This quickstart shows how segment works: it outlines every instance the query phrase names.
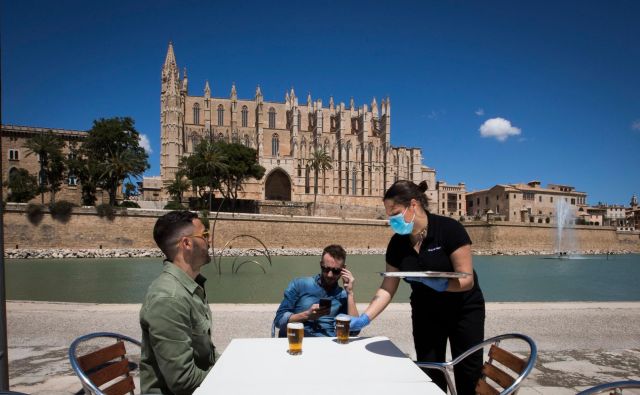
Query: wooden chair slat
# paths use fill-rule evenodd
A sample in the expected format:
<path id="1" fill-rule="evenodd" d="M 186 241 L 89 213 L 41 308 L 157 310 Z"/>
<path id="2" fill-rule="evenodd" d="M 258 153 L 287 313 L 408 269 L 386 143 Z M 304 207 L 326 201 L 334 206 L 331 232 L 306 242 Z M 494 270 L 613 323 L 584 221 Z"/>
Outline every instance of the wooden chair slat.
<path id="1" fill-rule="evenodd" d="M 527 362 L 511 353 L 495 345 L 492 345 L 489 352 L 489 357 L 499 362 L 510 369 L 519 374 L 525 369 Z"/>
<path id="2" fill-rule="evenodd" d="M 475 390 L 476 394 L 481 395 L 499 395 L 499 391 L 494 388 L 487 383 L 487 382 L 482 379 L 479 379 L 477 383 Z"/>
<path id="3" fill-rule="evenodd" d="M 505 372 L 501 369 L 486 362 L 483 367 L 482 371 L 485 376 L 489 378 L 504 389 L 510 386 L 515 380 L 514 378 Z"/>
<path id="4" fill-rule="evenodd" d="M 122 395 L 133 392 L 135 388 L 133 377 L 127 375 L 127 377 L 103 390 L 104 394 L 109 395 Z"/>
<path id="5" fill-rule="evenodd" d="M 77 358 L 79 366 L 85 371 L 90 370 L 112 360 L 123 356 L 127 353 L 123 342 L 119 341 L 111 345 L 100 349 L 85 355 Z"/>
<path id="6" fill-rule="evenodd" d="M 109 365 L 89 375 L 90 380 L 97 386 L 99 386 L 112 380 L 120 376 L 126 375 L 130 372 L 128 359 L 124 359 Z"/>

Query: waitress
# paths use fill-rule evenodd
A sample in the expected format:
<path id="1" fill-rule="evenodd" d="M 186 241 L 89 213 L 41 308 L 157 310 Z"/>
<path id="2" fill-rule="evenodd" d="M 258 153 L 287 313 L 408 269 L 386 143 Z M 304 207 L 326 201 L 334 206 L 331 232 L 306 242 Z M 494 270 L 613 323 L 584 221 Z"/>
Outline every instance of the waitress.
<path id="1" fill-rule="evenodd" d="M 472 262 L 471 241 L 463 226 L 452 218 L 431 214 L 428 210 L 426 194 L 427 186 L 425 181 L 417 185 L 410 181 L 403 180 L 395 182 L 386 192 L 383 201 L 389 223 L 394 232 L 386 250 L 386 271 L 433 271 L 474 273 L 462 278 L 441 278 L 413 277 L 405 278 L 412 288 L 411 298 L 413 334 L 417 360 L 421 362 L 445 362 L 446 344 L 449 339 L 452 358 L 456 357 L 468 349 L 484 340 L 485 303 Z M 396 292 L 400 281 L 398 277 L 385 277 L 370 304 L 362 315 L 352 319 L 351 330 L 359 330 L 366 326 L 388 306 Z M 481 375 L 482 363 L 482 349 L 455 366 L 454 371 L 457 394 L 474 394 L 475 385 Z M 427 373 L 437 385 L 446 392 L 446 380 L 440 371 L 431 370 Z"/>

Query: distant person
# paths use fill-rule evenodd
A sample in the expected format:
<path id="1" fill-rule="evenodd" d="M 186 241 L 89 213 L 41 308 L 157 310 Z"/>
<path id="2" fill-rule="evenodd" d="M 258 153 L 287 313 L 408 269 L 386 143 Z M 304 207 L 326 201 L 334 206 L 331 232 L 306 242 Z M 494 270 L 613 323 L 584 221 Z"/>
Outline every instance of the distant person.
<path id="1" fill-rule="evenodd" d="M 454 219 L 429 213 L 426 195 L 427 184 L 423 181 L 419 186 L 412 182 L 403 180 L 395 182 L 386 192 L 383 199 L 390 226 L 395 233 L 389 242 L 386 253 L 386 271 L 429 271 L 474 273 L 462 278 L 405 277 L 412 289 L 411 300 L 414 343 L 418 362 L 445 362 L 447 339 L 450 343 L 452 357 L 455 358 L 468 349 L 484 340 L 485 303 L 472 262 L 471 240 L 463 226 Z M 351 329 L 361 329 L 367 325 L 386 308 L 397 291 L 399 278 L 385 277 L 369 306 L 359 318 L 352 318 Z M 482 349 L 455 366 L 454 371 L 457 394 L 475 394 L 475 385 L 481 375 L 482 363 Z M 441 372 L 430 370 L 428 373 L 436 384 L 446 392 L 446 380 Z"/>
<path id="2" fill-rule="evenodd" d="M 284 293 L 284 298 L 277 311 L 274 323 L 279 332 L 279 336 L 286 336 L 286 327 L 288 322 L 303 322 L 305 336 L 315 337 L 320 336 L 335 337 L 335 317 L 340 314 L 358 315 L 354 294 L 355 277 L 345 266 L 346 252 L 343 247 L 336 245 L 329 245 L 323 250 L 320 262 L 321 272 L 313 276 L 297 278 L 290 282 Z M 328 304 L 325 308 L 321 306 L 321 299 L 326 300 Z M 344 289 L 337 284 L 341 278 Z"/>
<path id="3" fill-rule="evenodd" d="M 141 393 L 190 394 L 200 385 L 215 362 L 215 348 L 211 339 L 212 316 L 208 303 L 204 286 L 206 279 L 200 273 L 201 267 L 210 262 L 208 231 L 195 213 L 187 211 L 172 211 L 157 219 L 153 232 L 154 240 L 166 256 L 163 271 L 149 287 L 140 312 L 140 323 L 142 330 L 142 346 L 140 368 Z"/>

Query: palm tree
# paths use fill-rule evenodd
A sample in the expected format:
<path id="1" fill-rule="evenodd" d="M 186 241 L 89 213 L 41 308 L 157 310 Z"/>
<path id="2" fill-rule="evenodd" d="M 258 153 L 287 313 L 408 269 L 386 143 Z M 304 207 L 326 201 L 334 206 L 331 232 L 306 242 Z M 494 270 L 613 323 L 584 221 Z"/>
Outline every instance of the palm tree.
<path id="1" fill-rule="evenodd" d="M 220 180 L 227 167 L 225 163 L 226 159 L 215 142 L 207 140 L 202 140 L 195 148 L 192 155 L 182 159 L 180 163 L 180 169 L 178 173 L 181 176 L 186 176 L 191 182 L 194 190 L 198 190 L 203 191 L 207 189 L 209 193 L 209 211 L 212 211 L 212 195 L 214 190 L 220 187 Z"/>
<path id="2" fill-rule="evenodd" d="M 104 181 L 104 185 L 108 191 L 109 195 L 109 204 L 114 207 L 116 203 L 116 194 L 119 184 L 127 177 L 140 178 L 146 169 L 147 165 L 146 156 L 140 155 L 135 149 L 126 149 L 110 155 L 106 162 L 103 165 L 102 178 Z"/>
<path id="3" fill-rule="evenodd" d="M 176 179 L 172 183 L 168 185 L 167 190 L 169 194 L 176 202 L 180 203 L 182 202 L 183 194 L 189 190 L 190 184 L 188 180 L 180 175 L 176 173 Z"/>
<path id="4" fill-rule="evenodd" d="M 41 202 L 44 206 L 44 194 L 47 190 L 48 184 L 52 193 L 51 201 L 54 201 L 55 192 L 59 189 L 64 169 L 62 150 L 65 144 L 63 140 L 51 133 L 49 135 L 43 132 L 28 139 L 25 144 L 27 151 L 26 157 L 32 154 L 38 155 L 40 169 L 38 177 L 39 183 L 39 189 L 41 196 Z"/>
<path id="5" fill-rule="evenodd" d="M 315 215 L 316 204 L 318 189 L 318 176 L 319 172 L 323 173 L 327 170 L 332 169 L 332 158 L 323 150 L 316 150 L 312 152 L 311 157 L 308 163 L 310 168 L 314 170 L 314 196 L 313 215 Z"/>

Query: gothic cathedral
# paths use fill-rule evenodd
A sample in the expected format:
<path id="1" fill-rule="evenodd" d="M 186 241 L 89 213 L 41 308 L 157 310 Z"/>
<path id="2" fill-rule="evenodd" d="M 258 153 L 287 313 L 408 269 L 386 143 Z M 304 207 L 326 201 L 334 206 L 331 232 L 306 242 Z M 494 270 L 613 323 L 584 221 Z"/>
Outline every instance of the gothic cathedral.
<path id="1" fill-rule="evenodd" d="M 348 106 L 341 102 L 336 104 L 331 96 L 327 108 L 320 99 L 313 100 L 309 93 L 305 104 L 301 106 L 293 88 L 285 95 L 284 102 L 266 102 L 258 85 L 253 99 L 239 99 L 234 83 L 228 98 L 213 97 L 208 80 L 201 95 L 190 95 L 186 70 L 180 75 L 172 44 L 170 42 L 162 71 L 161 102 L 161 177 L 163 189 L 174 180 L 180 158 L 191 153 L 201 139 L 220 139 L 249 146 L 257 151 L 260 164 L 267 169 L 264 178 L 246 183 L 241 198 L 253 200 L 308 203 L 313 201 L 316 180 L 308 162 L 314 150 L 324 150 L 332 159 L 332 169 L 319 174 L 317 181 L 317 204 L 348 206 L 381 207 L 380 199 L 388 187 L 397 179 L 409 179 L 417 183 L 426 178 L 430 189 L 435 188 L 435 171 L 423 165 L 421 148 L 391 147 L 391 103 L 389 98 L 383 99 L 379 105 L 374 97 L 370 107 L 365 104 L 357 108 L 352 98 Z"/>

